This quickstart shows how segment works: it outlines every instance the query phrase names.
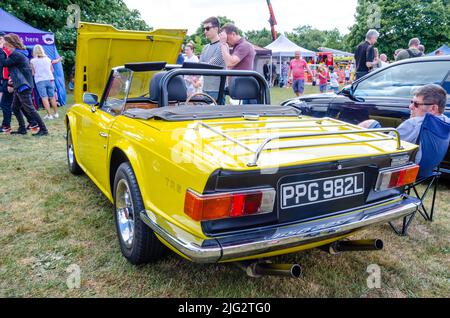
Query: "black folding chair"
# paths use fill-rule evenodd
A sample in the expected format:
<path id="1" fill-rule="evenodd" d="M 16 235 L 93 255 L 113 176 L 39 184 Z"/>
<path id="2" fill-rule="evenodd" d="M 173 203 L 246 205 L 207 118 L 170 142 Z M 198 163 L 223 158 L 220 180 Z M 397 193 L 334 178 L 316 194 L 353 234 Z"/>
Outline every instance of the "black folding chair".
<path id="1" fill-rule="evenodd" d="M 438 167 L 431 176 L 423 178 L 419 177 L 417 181 L 413 184 L 407 187 L 406 191 L 410 196 L 412 191 L 414 195 L 420 199 L 422 203 L 415 212 L 403 218 L 400 228 L 396 227 L 393 222 L 389 222 L 390 226 L 397 235 L 406 236 L 409 227 L 417 212 L 427 221 L 433 221 L 433 217 L 436 203 L 436 197 L 440 178 L 441 174 Z M 432 201 L 427 207 L 424 201 L 430 191 L 433 191 L 432 197 Z M 421 184 L 426 186 L 425 190 L 418 189 Z"/>
<path id="2" fill-rule="evenodd" d="M 422 204 L 415 212 L 403 218 L 402 224 L 400 228 L 395 226 L 392 222 L 389 223 L 394 232 L 400 235 L 406 235 L 409 227 L 417 212 L 419 212 L 426 221 L 433 221 L 434 212 L 436 203 L 436 198 L 439 181 L 441 174 L 439 166 L 448 151 L 450 136 L 450 124 L 445 122 L 437 117 L 427 113 L 421 127 L 419 138 L 419 143 L 422 156 L 419 164 L 420 170 L 416 182 L 405 189 L 408 194 L 412 193 L 421 200 Z M 433 192 L 431 203 L 427 208 L 424 202 L 430 190 Z M 423 192 L 417 187 L 420 185 L 427 185 Z"/>

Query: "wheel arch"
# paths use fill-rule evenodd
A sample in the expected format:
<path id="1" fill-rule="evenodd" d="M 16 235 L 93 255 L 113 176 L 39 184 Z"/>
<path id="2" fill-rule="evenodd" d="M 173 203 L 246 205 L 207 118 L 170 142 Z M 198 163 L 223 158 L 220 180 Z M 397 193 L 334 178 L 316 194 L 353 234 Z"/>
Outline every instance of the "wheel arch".
<path id="1" fill-rule="evenodd" d="M 66 141 L 68 138 L 68 130 L 70 126 L 72 134 L 72 141 L 74 148 L 74 153 L 81 168 L 84 170 L 83 164 L 80 157 L 78 150 L 78 145 L 77 126 L 77 122 L 75 114 L 69 112 L 68 111 L 64 117 L 64 122 L 66 130 Z"/>
<path id="2" fill-rule="evenodd" d="M 129 162 L 131 166 L 133 166 L 129 158 L 125 152 L 121 149 L 117 147 L 116 147 L 112 149 L 110 160 L 109 178 L 109 182 L 111 194 L 112 198 L 114 195 L 114 181 L 116 173 L 120 165 L 126 162 Z"/>

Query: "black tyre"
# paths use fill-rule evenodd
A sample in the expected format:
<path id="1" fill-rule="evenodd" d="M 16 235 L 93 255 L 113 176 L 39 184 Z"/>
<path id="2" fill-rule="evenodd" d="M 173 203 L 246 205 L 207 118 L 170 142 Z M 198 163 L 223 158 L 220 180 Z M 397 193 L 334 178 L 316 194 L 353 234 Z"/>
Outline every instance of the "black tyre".
<path id="1" fill-rule="evenodd" d="M 75 154 L 72 136 L 70 126 L 69 126 L 67 130 L 67 141 L 66 146 L 67 144 L 67 158 L 69 170 L 72 174 L 76 175 L 80 175 L 83 174 L 83 170 L 81 168 L 78 164 Z"/>
<path id="2" fill-rule="evenodd" d="M 114 193 L 115 221 L 117 233 L 122 253 L 129 262 L 135 265 L 143 264 L 160 259 L 164 251 L 165 247 L 157 238 L 154 233 L 140 218 L 140 212 L 145 209 L 137 181 L 131 165 L 127 162 L 120 165 L 116 173 L 114 183 Z"/>

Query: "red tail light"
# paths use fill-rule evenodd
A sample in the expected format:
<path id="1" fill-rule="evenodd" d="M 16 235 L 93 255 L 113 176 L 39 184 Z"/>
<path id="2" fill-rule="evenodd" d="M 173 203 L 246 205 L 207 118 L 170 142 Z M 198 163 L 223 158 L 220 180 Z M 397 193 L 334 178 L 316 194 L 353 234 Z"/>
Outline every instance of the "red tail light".
<path id="1" fill-rule="evenodd" d="M 417 177 L 420 167 L 417 165 L 412 165 L 408 166 L 404 166 L 399 168 L 387 170 L 385 171 L 381 171 L 378 177 L 377 184 L 375 190 L 377 191 L 381 191 L 389 189 L 402 187 L 410 184 L 414 183 Z"/>
<path id="2" fill-rule="evenodd" d="M 269 213 L 273 211 L 276 193 L 274 189 L 263 189 L 261 190 L 251 191 L 239 193 L 231 193 L 207 195 L 200 195 L 188 190 L 186 193 L 184 210 L 186 214 L 196 221 L 212 220 L 216 219 L 231 218 L 259 214 Z"/>

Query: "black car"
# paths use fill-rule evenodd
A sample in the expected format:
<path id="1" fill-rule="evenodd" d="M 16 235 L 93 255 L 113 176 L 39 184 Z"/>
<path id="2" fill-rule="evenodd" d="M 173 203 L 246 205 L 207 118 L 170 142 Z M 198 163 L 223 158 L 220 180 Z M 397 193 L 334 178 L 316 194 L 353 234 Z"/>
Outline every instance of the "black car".
<path id="1" fill-rule="evenodd" d="M 402 122 L 410 117 L 409 105 L 416 88 L 431 83 L 440 84 L 450 96 L 450 56 L 442 56 L 440 57 L 424 57 L 405 60 L 391 64 L 384 68 L 375 71 L 356 81 L 351 85 L 346 87 L 337 94 L 331 93 L 326 94 L 308 95 L 285 101 L 281 105 L 291 105 L 302 110 L 302 114 L 317 117 L 327 117 L 338 118 L 347 122 L 356 124 L 368 119 L 376 119 L 385 127 L 396 127 Z M 450 176 L 450 149 L 443 162 L 441 167 L 446 176 Z M 450 97 L 448 96 L 445 114 L 450 117 Z"/>

